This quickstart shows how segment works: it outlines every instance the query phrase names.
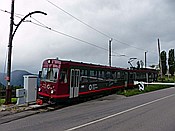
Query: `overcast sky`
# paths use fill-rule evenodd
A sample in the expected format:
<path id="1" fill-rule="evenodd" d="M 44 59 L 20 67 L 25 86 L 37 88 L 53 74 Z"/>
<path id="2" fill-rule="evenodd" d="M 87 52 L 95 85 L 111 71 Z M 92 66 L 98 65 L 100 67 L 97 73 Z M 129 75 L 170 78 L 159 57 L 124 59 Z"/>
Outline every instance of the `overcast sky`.
<path id="1" fill-rule="evenodd" d="M 49 0 L 54 4 L 61 8 L 80 20 L 103 33 L 113 38 L 112 45 L 113 54 L 112 59 L 112 66 L 123 67 L 129 67 L 128 61 L 130 57 L 135 57 L 144 61 L 144 52 L 147 51 L 148 65 L 158 64 L 157 38 L 160 38 L 161 50 L 167 51 L 172 48 L 175 48 L 175 14 L 174 16 L 175 8 L 175 0 Z M 84 43 L 62 35 L 31 23 L 32 22 L 25 22 L 21 24 L 15 35 L 13 42 L 13 52 L 12 57 L 13 59 L 12 70 L 23 69 L 36 74 L 41 69 L 41 65 L 44 59 L 49 58 L 55 58 L 78 61 L 97 64 L 108 65 L 108 44 L 109 38 L 91 29 L 54 6 L 46 0 L 15 0 L 15 14 L 27 15 L 30 12 L 36 11 L 38 10 L 47 13 L 47 16 L 40 14 L 33 14 L 32 17 L 51 28 L 55 30 L 72 36 L 103 48 L 106 50 Z M 0 11 L 0 72 L 4 72 L 7 51 L 9 32 L 10 18 L 10 14 Z M 11 0 L 0 0 L 0 9 L 10 11 L 11 9 Z M 17 24 L 21 19 L 15 17 L 15 23 Z M 38 22 L 29 17 L 27 20 L 37 23 Z M 119 56 L 124 55 L 126 56 Z"/>

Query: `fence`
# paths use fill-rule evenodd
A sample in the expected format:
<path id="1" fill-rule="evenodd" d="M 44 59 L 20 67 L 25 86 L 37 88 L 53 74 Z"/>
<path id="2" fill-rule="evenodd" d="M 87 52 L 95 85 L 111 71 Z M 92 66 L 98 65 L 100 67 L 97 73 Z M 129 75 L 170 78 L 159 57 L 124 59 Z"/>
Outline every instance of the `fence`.
<path id="1" fill-rule="evenodd" d="M 5 99 L 6 95 L 6 89 L 3 88 L 2 90 L 0 87 L 0 99 Z M 14 88 L 12 88 L 12 93 L 11 97 L 14 98 L 16 98 L 16 89 Z"/>

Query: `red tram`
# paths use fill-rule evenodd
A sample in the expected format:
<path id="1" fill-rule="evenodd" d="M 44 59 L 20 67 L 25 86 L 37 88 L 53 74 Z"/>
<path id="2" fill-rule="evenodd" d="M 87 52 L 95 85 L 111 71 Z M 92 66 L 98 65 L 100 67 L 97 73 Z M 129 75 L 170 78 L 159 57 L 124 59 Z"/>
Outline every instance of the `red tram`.
<path id="1" fill-rule="evenodd" d="M 51 100 L 62 100 L 76 98 L 85 96 L 89 95 L 93 95 L 97 93 L 101 93 L 105 91 L 110 91 L 119 88 L 124 88 L 133 86 L 135 80 L 140 81 L 147 81 L 152 82 L 157 80 L 157 71 L 152 69 L 128 69 L 112 67 L 92 64 L 89 64 L 80 62 L 66 61 L 55 59 L 48 59 L 43 62 L 42 68 L 42 72 L 40 74 L 40 85 L 38 89 L 38 93 L 39 97 L 43 99 L 47 98 Z"/>

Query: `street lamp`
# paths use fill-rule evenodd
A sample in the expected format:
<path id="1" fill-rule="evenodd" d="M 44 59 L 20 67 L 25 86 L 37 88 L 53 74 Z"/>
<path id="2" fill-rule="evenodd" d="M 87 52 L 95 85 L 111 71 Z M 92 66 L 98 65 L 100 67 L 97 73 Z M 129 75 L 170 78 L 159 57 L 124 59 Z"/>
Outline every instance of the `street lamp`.
<path id="1" fill-rule="evenodd" d="M 15 30 L 13 32 L 14 18 L 14 1 L 16 0 L 12 0 L 11 8 L 11 12 L 10 29 L 9 37 L 8 52 L 8 56 L 7 71 L 7 75 L 6 79 L 7 83 L 6 90 L 6 95 L 5 104 L 10 104 L 11 102 L 11 90 L 10 86 L 11 72 L 11 62 L 12 48 L 12 44 L 13 38 L 17 30 L 20 25 L 25 19 L 33 14 L 38 13 L 42 14 L 47 15 L 47 14 L 41 11 L 36 11 L 32 12 L 27 15 L 22 19 L 21 20 L 16 26 Z"/>

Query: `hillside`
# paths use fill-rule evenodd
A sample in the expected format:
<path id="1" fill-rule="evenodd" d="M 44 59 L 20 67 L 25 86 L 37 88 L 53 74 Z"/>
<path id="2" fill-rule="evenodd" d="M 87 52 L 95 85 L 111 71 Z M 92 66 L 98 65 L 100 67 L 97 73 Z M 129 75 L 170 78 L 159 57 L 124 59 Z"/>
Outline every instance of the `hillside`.
<path id="1" fill-rule="evenodd" d="M 0 84 L 0 88 L 5 88 L 5 87 L 1 82 Z"/>
<path id="2" fill-rule="evenodd" d="M 24 82 L 24 80 L 23 76 L 26 75 L 32 75 L 32 74 L 26 71 L 22 70 L 16 70 L 12 72 L 11 77 L 11 85 L 16 86 L 23 86 Z M 6 81 L 5 78 L 6 74 L 2 73 L 0 73 L 0 83 L 3 83 L 1 84 L 6 85 Z"/>

